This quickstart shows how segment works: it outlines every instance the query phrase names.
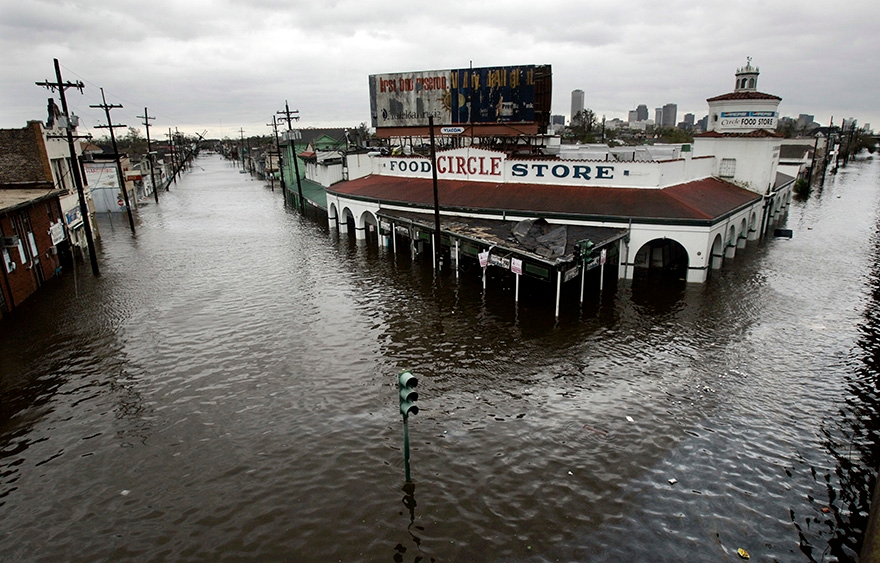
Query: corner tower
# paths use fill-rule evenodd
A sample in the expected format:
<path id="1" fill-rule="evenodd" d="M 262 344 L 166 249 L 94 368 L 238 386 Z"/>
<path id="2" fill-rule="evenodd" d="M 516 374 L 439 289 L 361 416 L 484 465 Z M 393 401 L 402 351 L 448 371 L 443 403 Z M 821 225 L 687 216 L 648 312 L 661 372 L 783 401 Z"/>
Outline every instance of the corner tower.
<path id="1" fill-rule="evenodd" d="M 747 58 L 747 65 L 736 70 L 736 84 L 733 92 L 707 99 L 709 106 L 708 132 L 715 131 L 722 133 L 747 133 L 759 130 L 775 131 L 778 123 L 778 107 L 781 101 L 781 97 L 757 91 L 757 83 L 759 68 L 751 66 L 751 58 Z"/>
<path id="2" fill-rule="evenodd" d="M 695 137 L 694 156 L 714 156 L 716 160 L 713 175 L 760 194 L 771 194 L 780 186 L 776 171 L 782 138 L 776 131 L 778 120 L 778 107 L 781 101 L 781 97 L 757 91 L 758 68 L 751 65 L 750 57 L 745 66 L 737 69 L 735 89 L 729 93 L 707 99 L 709 110 L 708 131 Z"/>

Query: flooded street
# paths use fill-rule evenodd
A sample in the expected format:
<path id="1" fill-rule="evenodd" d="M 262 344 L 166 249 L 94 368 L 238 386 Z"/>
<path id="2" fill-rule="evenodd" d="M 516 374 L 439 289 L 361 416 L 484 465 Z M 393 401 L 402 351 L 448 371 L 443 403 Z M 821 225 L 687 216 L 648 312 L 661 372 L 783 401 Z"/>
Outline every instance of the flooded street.
<path id="1" fill-rule="evenodd" d="M 855 161 L 791 208 L 785 225 L 795 236 L 750 244 L 703 285 L 654 286 L 623 281 L 578 307 L 577 298 L 565 300 L 560 318 L 554 319 L 552 290 L 514 305 L 512 289 L 492 284 L 484 294 L 477 271 L 435 276 L 429 263 L 362 243 L 284 207 L 282 196 L 217 156 L 203 156 L 159 201 L 140 207 L 135 238 L 122 214 L 99 219 L 101 277 L 93 277 L 86 263 L 45 286 L 0 324 L 0 551 L 5 561 L 315 561 L 497 562 L 506 561 L 738 561 L 738 547 L 759 561 L 856 561 L 880 454 L 878 363 L 880 359 L 880 160 Z M 403 429 L 398 409 L 396 374 L 408 367 L 419 377 L 419 414 L 409 419 L 413 487 L 404 487 Z"/>

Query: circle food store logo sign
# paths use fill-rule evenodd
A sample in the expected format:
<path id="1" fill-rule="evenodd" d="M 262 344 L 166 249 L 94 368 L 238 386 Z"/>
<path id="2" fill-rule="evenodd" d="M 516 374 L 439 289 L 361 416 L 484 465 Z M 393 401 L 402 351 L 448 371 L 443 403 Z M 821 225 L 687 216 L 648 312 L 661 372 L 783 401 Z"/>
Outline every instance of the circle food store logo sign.
<path id="1" fill-rule="evenodd" d="M 721 128 L 728 129 L 776 129 L 778 122 L 778 114 L 774 111 L 734 111 L 732 112 L 721 112 L 719 124 Z"/>

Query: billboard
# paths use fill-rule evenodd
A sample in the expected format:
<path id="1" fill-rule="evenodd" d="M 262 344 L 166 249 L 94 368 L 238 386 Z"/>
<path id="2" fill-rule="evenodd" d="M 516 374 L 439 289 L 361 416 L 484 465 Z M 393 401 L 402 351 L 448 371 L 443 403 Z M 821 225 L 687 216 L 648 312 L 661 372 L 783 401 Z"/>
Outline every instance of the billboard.
<path id="1" fill-rule="evenodd" d="M 385 127 L 423 127 L 428 125 L 429 117 L 433 116 L 435 125 L 444 126 L 534 123 L 536 119 L 536 86 L 541 76 L 549 76 L 549 66 L 524 65 L 518 66 L 492 67 L 370 75 L 369 79 L 372 125 L 378 129 Z"/>

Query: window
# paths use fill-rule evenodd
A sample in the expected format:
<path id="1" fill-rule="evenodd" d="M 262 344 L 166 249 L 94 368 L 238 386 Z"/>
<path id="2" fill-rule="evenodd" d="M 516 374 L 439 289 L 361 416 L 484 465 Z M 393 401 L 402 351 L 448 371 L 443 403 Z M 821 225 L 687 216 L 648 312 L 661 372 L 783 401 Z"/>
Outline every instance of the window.
<path id="1" fill-rule="evenodd" d="M 719 176 L 723 178 L 733 178 L 735 175 L 736 163 L 736 159 L 724 158 L 720 164 L 719 172 Z"/>

